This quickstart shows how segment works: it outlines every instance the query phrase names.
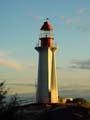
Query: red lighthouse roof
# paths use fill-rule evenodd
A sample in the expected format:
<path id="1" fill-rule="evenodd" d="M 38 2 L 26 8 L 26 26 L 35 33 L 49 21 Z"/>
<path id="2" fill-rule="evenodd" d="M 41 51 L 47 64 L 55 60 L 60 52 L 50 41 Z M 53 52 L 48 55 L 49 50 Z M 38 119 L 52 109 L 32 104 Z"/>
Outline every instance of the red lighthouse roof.
<path id="1" fill-rule="evenodd" d="M 45 21 L 40 30 L 45 30 L 43 31 L 52 30 L 53 29 L 49 22 L 47 21 Z"/>

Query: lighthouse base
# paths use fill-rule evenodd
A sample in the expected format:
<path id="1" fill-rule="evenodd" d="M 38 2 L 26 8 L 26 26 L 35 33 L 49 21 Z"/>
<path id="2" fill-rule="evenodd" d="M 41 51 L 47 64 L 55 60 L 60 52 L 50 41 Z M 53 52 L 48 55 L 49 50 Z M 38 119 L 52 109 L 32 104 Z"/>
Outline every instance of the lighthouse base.
<path id="1" fill-rule="evenodd" d="M 54 57 L 55 51 L 57 48 L 56 46 L 51 46 L 53 47 L 49 47 L 41 48 L 43 47 L 38 47 L 34 48 L 38 51 L 39 55 L 39 59 L 38 70 L 38 77 L 37 90 L 37 94 L 36 98 L 37 96 L 36 100 L 37 98 L 37 103 L 58 103 L 58 93 L 57 86 L 56 71 L 55 61 Z"/>

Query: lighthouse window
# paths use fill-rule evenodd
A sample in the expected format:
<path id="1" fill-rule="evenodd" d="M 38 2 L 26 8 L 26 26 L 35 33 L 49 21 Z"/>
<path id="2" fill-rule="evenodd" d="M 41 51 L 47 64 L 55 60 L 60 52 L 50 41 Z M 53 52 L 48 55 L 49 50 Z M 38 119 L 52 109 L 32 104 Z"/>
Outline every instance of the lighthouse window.
<path id="1" fill-rule="evenodd" d="M 52 38 L 52 31 L 41 31 L 41 36 L 39 37 L 43 38 L 50 37 Z"/>

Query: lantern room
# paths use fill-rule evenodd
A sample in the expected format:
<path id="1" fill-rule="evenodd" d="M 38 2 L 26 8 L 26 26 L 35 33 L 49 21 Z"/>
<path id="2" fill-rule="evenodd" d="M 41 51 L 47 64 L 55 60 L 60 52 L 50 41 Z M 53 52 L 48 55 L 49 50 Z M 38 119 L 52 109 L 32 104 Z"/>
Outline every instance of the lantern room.
<path id="1" fill-rule="evenodd" d="M 53 29 L 49 22 L 47 21 L 45 21 L 40 30 L 40 37 L 41 43 L 41 47 L 48 47 L 52 46 L 53 40 Z"/>

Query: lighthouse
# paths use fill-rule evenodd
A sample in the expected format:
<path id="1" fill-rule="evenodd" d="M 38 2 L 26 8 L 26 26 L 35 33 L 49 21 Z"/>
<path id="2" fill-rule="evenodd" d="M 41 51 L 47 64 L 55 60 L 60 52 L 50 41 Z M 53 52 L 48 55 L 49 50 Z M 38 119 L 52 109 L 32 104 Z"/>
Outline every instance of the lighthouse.
<path id="1" fill-rule="evenodd" d="M 37 84 L 37 88 L 36 97 L 37 103 L 58 103 L 58 93 L 57 80 L 56 71 L 55 56 L 55 52 L 57 48 L 57 47 L 55 44 L 54 46 L 53 29 L 51 25 L 48 21 L 49 20 L 46 20 L 41 27 L 40 32 L 39 44 L 34 48 L 38 51 L 39 55 L 38 66 L 38 73 Z"/>

